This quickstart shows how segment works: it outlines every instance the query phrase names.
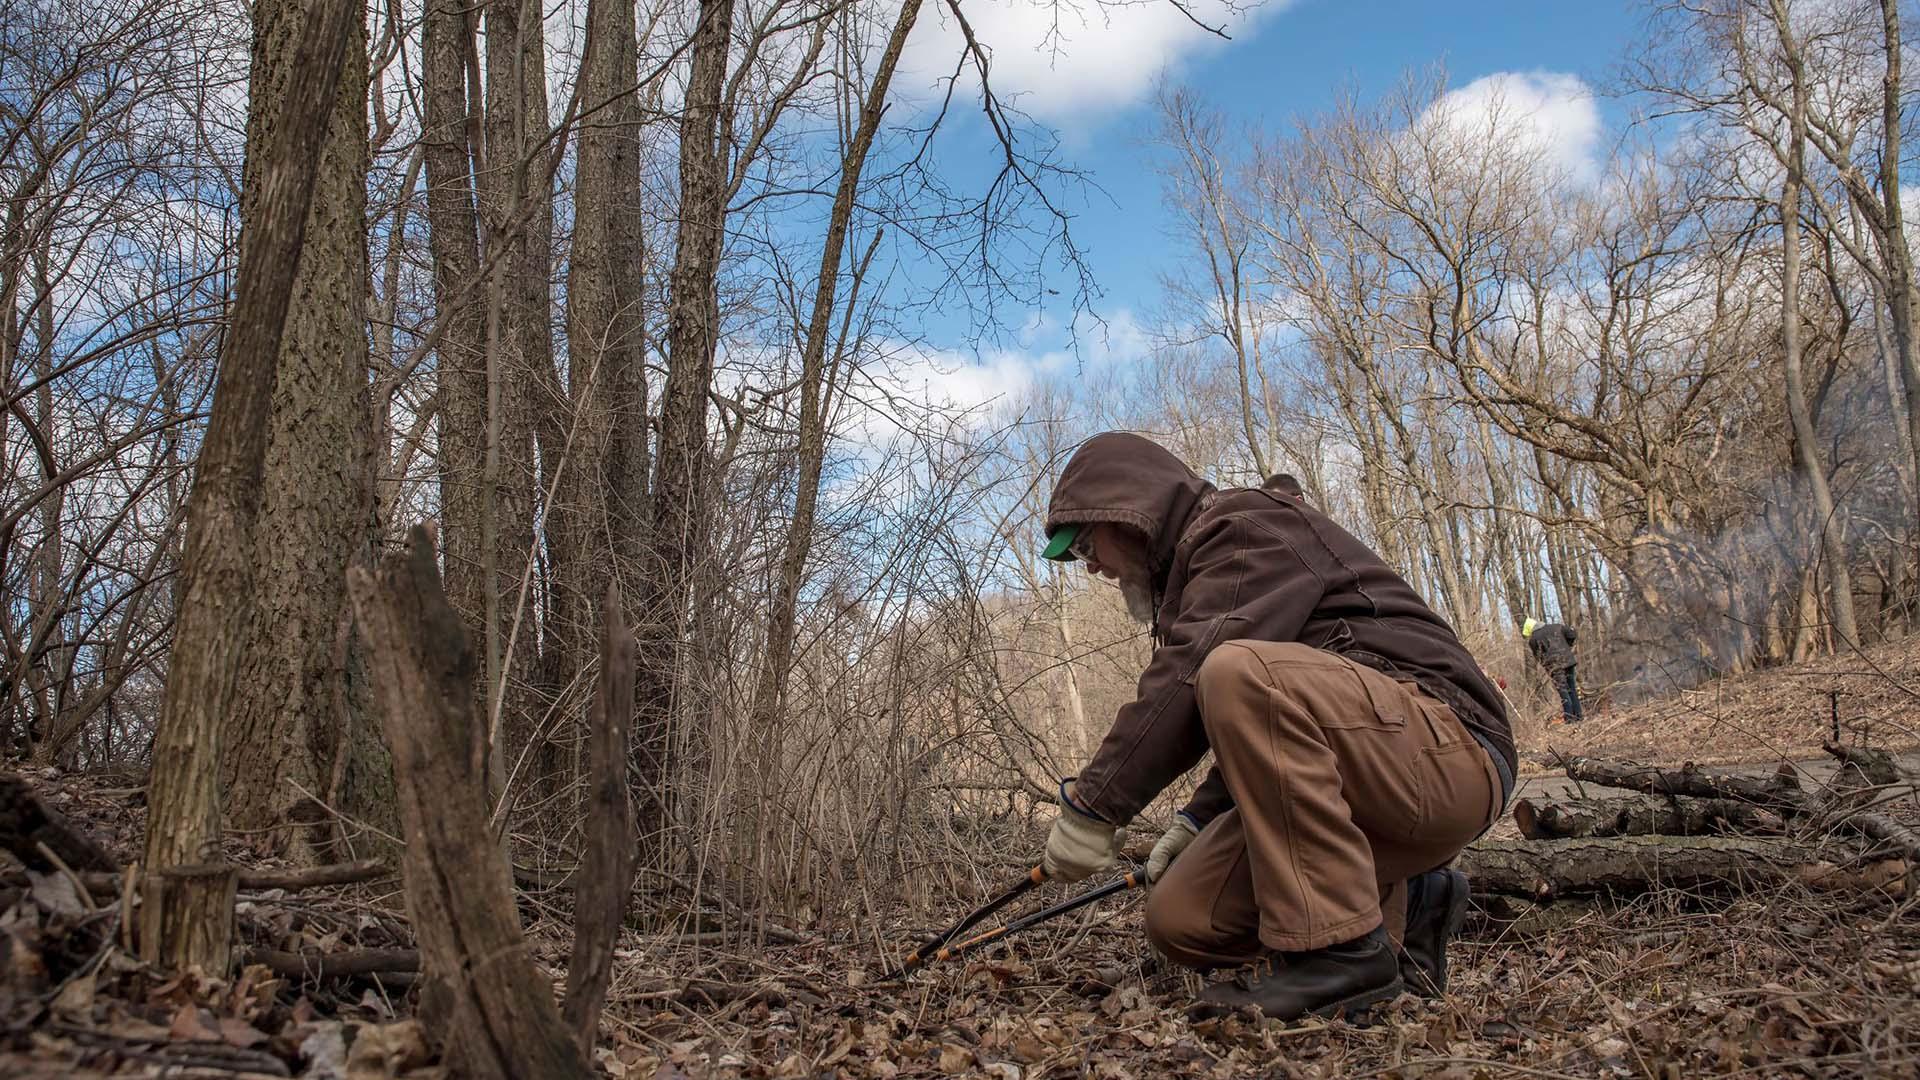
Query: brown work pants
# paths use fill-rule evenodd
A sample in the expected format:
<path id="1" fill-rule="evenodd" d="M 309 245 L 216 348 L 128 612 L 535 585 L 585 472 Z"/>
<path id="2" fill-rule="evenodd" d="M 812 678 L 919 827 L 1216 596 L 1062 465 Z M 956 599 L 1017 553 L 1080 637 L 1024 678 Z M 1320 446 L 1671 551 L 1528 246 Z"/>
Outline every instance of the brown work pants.
<path id="1" fill-rule="evenodd" d="M 1197 673 L 1196 688 L 1206 734 L 1235 805 L 1206 826 L 1153 888 L 1146 914 L 1148 936 L 1170 960 L 1202 969 L 1248 963 L 1266 949 L 1301 952 L 1351 940 L 1383 925 L 1396 945 L 1405 926 L 1406 878 L 1444 865 L 1490 825 L 1501 809 L 1500 780 L 1490 757 L 1447 706 L 1408 684 L 1329 652 L 1293 643 L 1230 641 L 1212 650 Z"/>

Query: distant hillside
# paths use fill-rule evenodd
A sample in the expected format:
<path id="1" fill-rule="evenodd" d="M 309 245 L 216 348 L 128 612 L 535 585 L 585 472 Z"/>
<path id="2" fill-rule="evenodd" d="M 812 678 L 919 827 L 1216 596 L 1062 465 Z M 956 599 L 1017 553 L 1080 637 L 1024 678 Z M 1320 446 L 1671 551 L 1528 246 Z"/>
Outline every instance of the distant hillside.
<path id="1" fill-rule="evenodd" d="M 1831 737 L 1835 692 L 1843 741 L 1903 751 L 1920 747 L 1920 634 L 1850 656 L 1835 656 L 1719 680 L 1660 699 L 1588 714 L 1586 724 L 1576 727 L 1522 722 L 1521 751 L 1525 770 L 1549 767 L 1555 752 L 1674 762 L 1727 763 L 1820 757 L 1821 740 Z"/>

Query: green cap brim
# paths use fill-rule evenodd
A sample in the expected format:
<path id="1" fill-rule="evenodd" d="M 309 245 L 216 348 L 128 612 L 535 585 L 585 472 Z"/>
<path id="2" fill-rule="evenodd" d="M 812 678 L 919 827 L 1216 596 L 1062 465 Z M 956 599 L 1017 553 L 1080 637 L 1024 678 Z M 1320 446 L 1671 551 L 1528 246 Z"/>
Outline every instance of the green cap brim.
<path id="1" fill-rule="evenodd" d="M 1072 561 L 1075 557 L 1071 552 L 1071 548 L 1081 530 L 1082 526 L 1075 524 L 1067 524 L 1059 527 L 1050 534 L 1049 542 L 1043 552 L 1044 559 L 1059 561 Z"/>

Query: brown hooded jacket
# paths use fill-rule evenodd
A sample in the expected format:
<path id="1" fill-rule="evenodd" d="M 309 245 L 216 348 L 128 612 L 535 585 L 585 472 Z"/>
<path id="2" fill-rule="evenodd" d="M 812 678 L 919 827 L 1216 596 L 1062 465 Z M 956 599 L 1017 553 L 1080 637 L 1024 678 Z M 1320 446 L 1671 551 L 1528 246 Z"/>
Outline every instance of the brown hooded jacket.
<path id="1" fill-rule="evenodd" d="M 1452 630 L 1376 553 L 1315 509 L 1269 488 L 1217 490 L 1161 446 L 1135 434 L 1109 432 L 1088 440 L 1068 462 L 1052 495 L 1045 531 L 1070 523 L 1120 522 L 1145 533 L 1156 593 L 1155 650 L 1132 702 L 1120 710 L 1099 749 L 1074 782 L 1074 801 L 1113 825 L 1125 823 L 1209 750 L 1192 685 L 1203 659 L 1220 642 L 1237 639 L 1297 642 L 1324 649 L 1416 685 L 1454 710 L 1511 781 L 1515 764 L 1511 730 L 1499 695 Z M 1216 768 L 1184 811 L 1201 827 L 1232 803 Z"/>

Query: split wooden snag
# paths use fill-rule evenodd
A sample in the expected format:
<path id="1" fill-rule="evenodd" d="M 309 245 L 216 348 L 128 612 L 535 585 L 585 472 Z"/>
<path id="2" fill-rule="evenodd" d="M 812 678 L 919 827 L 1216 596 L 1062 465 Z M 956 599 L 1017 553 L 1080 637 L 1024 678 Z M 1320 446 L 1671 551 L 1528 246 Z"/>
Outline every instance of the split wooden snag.
<path id="1" fill-rule="evenodd" d="M 594 720 L 595 809 L 580 891 L 582 905 L 566 1019 L 552 998 L 548 977 L 529 957 L 516 911 L 508 862 L 490 827 L 486 769 L 486 729 L 473 698 L 477 661 L 457 616 L 446 600 L 436 568 L 434 529 L 425 524 L 412 529 L 406 552 L 387 557 L 376 571 L 355 568 L 349 589 L 369 653 L 369 667 L 391 747 L 401 819 L 407 840 L 403 865 L 407 902 L 427 980 L 422 1003 L 438 1013 L 447 1061 L 460 1075 L 490 1080 L 591 1077 L 588 1051 L 605 989 L 612 944 L 630 880 L 629 863 L 606 849 L 631 850 L 624 789 L 611 791 L 624 767 L 624 729 L 631 709 L 632 653 L 614 594 L 609 597 L 609 626 Z"/>
<path id="2" fill-rule="evenodd" d="M 196 968 L 213 977 L 224 977 L 232 968 L 238 868 L 229 864 L 209 863 L 176 866 L 147 871 L 142 879 L 139 940 L 141 960 L 168 970 L 184 971 Z"/>

